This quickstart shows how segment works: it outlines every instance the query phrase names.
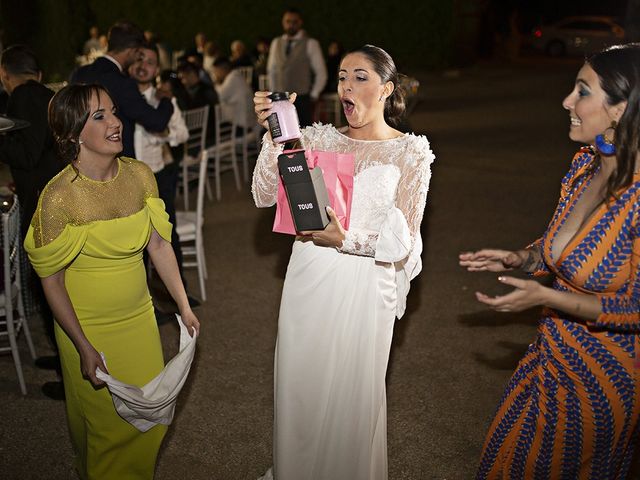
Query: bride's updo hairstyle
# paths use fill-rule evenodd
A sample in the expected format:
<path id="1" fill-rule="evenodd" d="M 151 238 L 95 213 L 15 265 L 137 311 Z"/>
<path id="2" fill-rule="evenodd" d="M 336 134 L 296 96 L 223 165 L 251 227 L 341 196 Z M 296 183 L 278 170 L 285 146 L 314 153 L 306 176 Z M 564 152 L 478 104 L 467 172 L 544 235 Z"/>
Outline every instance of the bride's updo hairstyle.
<path id="1" fill-rule="evenodd" d="M 394 84 L 394 89 L 392 93 L 385 101 L 384 117 L 387 122 L 394 126 L 398 126 L 405 112 L 406 107 L 405 100 L 405 92 L 400 83 L 400 75 L 391 56 L 383 49 L 373 45 L 367 44 L 348 53 L 358 53 L 364 55 L 371 63 L 375 71 L 381 78 L 383 84 L 390 81 Z"/>

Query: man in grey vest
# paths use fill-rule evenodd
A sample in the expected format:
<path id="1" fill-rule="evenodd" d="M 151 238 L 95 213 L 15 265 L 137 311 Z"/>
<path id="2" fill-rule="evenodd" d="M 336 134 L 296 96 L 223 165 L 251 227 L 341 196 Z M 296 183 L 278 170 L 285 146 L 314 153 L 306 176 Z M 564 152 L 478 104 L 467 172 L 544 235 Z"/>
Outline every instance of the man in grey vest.
<path id="1" fill-rule="evenodd" d="M 311 125 L 314 106 L 324 89 L 327 79 L 326 67 L 319 42 L 315 39 L 308 37 L 306 33 L 302 28 L 303 22 L 301 13 L 296 8 L 290 8 L 285 11 L 282 21 L 285 34 L 272 40 L 267 63 L 267 71 L 270 91 L 283 91 L 294 92 L 298 94 L 295 104 L 302 127 Z"/>

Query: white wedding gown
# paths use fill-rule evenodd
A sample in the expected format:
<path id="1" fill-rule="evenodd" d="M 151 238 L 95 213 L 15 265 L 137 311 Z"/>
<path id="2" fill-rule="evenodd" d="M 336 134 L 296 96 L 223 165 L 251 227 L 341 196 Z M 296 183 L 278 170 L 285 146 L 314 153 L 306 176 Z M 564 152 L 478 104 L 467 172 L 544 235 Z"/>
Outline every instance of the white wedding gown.
<path id="1" fill-rule="evenodd" d="M 410 281 L 421 269 L 421 248 L 420 229 L 434 157 L 424 136 L 407 135 L 384 141 L 351 140 L 331 126 L 317 124 L 303 130 L 302 143 L 305 149 L 355 154 L 354 192 L 349 230 L 341 249 L 320 247 L 299 238 L 294 242 L 282 293 L 275 358 L 275 396 L 274 467 L 265 477 L 280 480 L 387 480 L 385 377 L 395 318 L 403 315 Z M 263 207 L 274 205 L 277 197 L 277 157 L 283 149 L 265 140 L 254 173 L 252 190 L 256 206 Z"/>

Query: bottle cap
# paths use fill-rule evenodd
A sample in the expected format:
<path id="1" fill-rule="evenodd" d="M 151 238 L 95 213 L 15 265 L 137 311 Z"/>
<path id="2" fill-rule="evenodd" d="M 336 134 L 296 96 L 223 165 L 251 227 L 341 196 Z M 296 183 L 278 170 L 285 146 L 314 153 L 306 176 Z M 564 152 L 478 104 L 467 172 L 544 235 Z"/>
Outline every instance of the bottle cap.
<path id="1" fill-rule="evenodd" d="M 289 100 L 289 92 L 272 92 L 268 97 L 273 101 Z"/>

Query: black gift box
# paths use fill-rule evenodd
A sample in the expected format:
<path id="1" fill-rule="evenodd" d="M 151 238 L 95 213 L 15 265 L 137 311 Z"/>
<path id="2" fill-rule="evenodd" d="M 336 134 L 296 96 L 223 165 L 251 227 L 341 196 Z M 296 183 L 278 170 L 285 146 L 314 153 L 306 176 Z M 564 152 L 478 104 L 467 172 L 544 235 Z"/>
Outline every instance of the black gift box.
<path id="1" fill-rule="evenodd" d="M 330 204 L 322 172 L 320 168 L 309 169 L 303 150 L 302 151 L 278 155 L 278 166 L 292 214 L 296 231 L 323 230 L 330 222 L 325 208 Z"/>

